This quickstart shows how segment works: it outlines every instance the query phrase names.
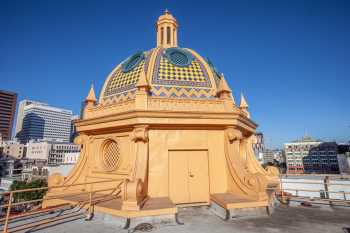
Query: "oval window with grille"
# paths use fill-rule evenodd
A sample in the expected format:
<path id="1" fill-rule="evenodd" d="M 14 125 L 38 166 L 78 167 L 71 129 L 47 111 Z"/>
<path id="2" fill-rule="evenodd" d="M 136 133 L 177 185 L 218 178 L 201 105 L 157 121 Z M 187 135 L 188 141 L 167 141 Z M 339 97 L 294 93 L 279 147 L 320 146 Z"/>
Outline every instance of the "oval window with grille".
<path id="1" fill-rule="evenodd" d="M 190 65 L 194 58 L 193 55 L 186 51 L 186 50 L 178 48 L 167 48 L 165 52 L 165 56 L 169 62 L 176 66 L 185 67 Z"/>
<path id="2" fill-rule="evenodd" d="M 120 161 L 120 150 L 119 146 L 117 142 L 112 140 L 109 140 L 104 144 L 102 152 L 102 160 L 103 166 L 106 170 L 110 171 L 115 170 L 117 169 Z"/>

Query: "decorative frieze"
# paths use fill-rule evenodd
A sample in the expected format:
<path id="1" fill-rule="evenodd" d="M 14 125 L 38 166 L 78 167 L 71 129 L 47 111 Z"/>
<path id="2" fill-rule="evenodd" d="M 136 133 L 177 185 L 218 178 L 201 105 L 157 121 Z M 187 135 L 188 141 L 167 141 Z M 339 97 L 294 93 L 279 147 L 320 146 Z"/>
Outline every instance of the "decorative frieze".
<path id="1" fill-rule="evenodd" d="M 184 99 L 178 99 L 158 98 L 154 98 L 154 97 L 149 99 L 148 104 L 148 109 L 151 110 L 167 110 L 172 111 L 170 110 L 177 111 L 196 111 L 217 112 L 226 112 L 225 108 L 224 101 L 220 100 L 206 100 Z M 232 111 L 234 111 L 234 106 L 232 106 Z"/>
<path id="2" fill-rule="evenodd" d="M 107 103 L 98 105 L 97 107 L 92 108 L 88 109 L 86 118 L 92 118 L 104 116 L 111 115 L 118 113 L 130 111 L 135 109 L 135 100 L 129 100 L 121 102 L 117 103 L 113 103 L 109 104 Z"/>

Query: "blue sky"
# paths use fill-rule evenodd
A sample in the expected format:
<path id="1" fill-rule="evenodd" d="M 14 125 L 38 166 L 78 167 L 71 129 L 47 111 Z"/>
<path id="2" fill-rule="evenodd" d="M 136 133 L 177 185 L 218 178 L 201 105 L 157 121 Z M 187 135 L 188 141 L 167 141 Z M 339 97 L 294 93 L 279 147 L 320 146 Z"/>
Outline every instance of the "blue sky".
<path id="1" fill-rule="evenodd" d="M 220 72 L 224 72 L 238 103 L 240 92 L 244 93 L 249 104 L 252 117 L 259 125 L 258 130 L 264 133 L 266 142 L 269 147 L 280 147 L 283 142 L 302 137 L 305 133 L 324 140 L 350 141 L 350 1 L 345 0 L 313 1 L 300 0 L 214 1 L 53 1 L 8 1 L 0 0 L 0 89 L 10 90 L 19 93 L 19 101 L 25 98 L 46 102 L 52 105 L 71 109 L 78 115 L 81 102 L 87 94 L 90 84 L 94 84 L 97 92 L 99 92 L 107 75 L 117 64 L 138 50 L 148 50 L 156 45 L 155 22 L 164 9 L 168 8 L 179 22 L 179 46 L 193 48 L 204 57 L 209 57 Z"/>

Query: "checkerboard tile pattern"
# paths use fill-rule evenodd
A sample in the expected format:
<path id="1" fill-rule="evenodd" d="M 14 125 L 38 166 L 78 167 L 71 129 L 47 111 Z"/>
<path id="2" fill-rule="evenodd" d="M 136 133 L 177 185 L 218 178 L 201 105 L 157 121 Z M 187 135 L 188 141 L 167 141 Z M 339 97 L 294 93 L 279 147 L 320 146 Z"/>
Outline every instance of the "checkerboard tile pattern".
<path id="1" fill-rule="evenodd" d="M 105 96 L 108 96 L 123 92 L 135 88 L 135 86 L 137 82 L 142 70 L 144 67 L 144 61 L 141 61 L 139 65 L 138 65 L 132 70 L 128 72 L 124 73 L 121 68 L 120 68 L 113 73 L 111 79 L 110 79 L 105 92 Z"/>
<path id="2" fill-rule="evenodd" d="M 155 96 L 173 98 L 210 99 L 215 98 L 216 94 L 211 82 L 208 75 L 207 71 L 202 63 L 196 58 L 186 67 L 182 67 L 174 65 L 168 61 L 166 57 L 163 55 L 164 49 L 157 50 L 151 50 L 146 53 L 145 59 L 129 72 L 123 72 L 121 67 L 114 72 L 108 82 L 105 90 L 103 100 L 110 103 L 120 102 L 135 98 L 136 84 L 141 74 L 142 69 L 147 71 L 152 53 L 157 51 L 155 64 L 154 66 L 151 84 L 151 95 Z"/>
<path id="3" fill-rule="evenodd" d="M 168 85 L 190 87 L 203 87 L 210 88 L 211 84 L 209 80 L 208 75 L 203 65 L 195 58 L 189 66 L 185 67 L 180 67 L 172 64 L 168 61 L 166 57 L 163 56 L 163 50 L 159 50 L 156 61 L 153 78 L 153 83 L 155 84 Z"/>

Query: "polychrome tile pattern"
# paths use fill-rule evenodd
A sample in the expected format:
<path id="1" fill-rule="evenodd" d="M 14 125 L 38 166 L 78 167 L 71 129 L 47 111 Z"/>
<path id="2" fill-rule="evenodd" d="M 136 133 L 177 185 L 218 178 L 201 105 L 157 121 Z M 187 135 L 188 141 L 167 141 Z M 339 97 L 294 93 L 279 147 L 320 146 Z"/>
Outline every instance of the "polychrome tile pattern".
<path id="1" fill-rule="evenodd" d="M 110 97 L 108 96 L 118 95 L 121 93 L 132 90 L 136 89 L 136 84 L 141 74 L 142 68 L 144 68 L 144 71 L 147 72 L 148 64 L 149 64 L 150 56 L 152 51 L 148 51 L 145 55 L 146 58 L 142 61 L 134 68 L 131 71 L 123 73 L 121 66 L 113 73 L 105 90 L 104 97 Z"/>
<path id="2" fill-rule="evenodd" d="M 179 67 L 174 65 L 167 61 L 167 58 L 163 57 L 163 53 L 164 49 L 159 49 L 156 56 L 155 66 L 153 70 L 153 74 L 150 92 L 151 96 L 155 96 L 173 98 L 211 99 L 215 98 L 216 94 L 214 89 L 211 83 L 207 72 L 204 66 L 197 58 L 187 67 Z M 145 59 L 132 70 L 126 73 L 122 72 L 121 67 L 113 73 L 106 87 L 104 94 L 104 100 L 109 103 L 126 101 L 135 98 L 136 84 L 141 73 L 143 66 L 146 73 L 150 62 L 151 54 L 157 51 L 153 49 L 146 52 Z"/>
<path id="3" fill-rule="evenodd" d="M 166 57 L 163 56 L 164 49 L 160 49 L 157 55 L 152 81 L 153 84 L 164 85 L 178 86 L 189 87 L 196 87 L 211 88 L 211 83 L 208 76 L 207 72 L 203 65 L 195 58 L 189 66 L 185 67 L 180 67 L 172 64 L 168 61 Z"/>
<path id="4" fill-rule="evenodd" d="M 130 90 L 132 91 L 127 91 L 122 93 L 116 94 L 112 96 L 108 97 L 104 99 L 104 104 L 107 105 L 116 103 L 121 102 L 127 101 L 135 98 L 135 94 L 136 90 Z"/>
<path id="5" fill-rule="evenodd" d="M 135 85 L 140 75 L 144 65 L 144 61 L 141 61 L 139 65 L 138 65 L 132 70 L 128 72 L 124 73 L 120 67 L 113 75 L 107 87 L 107 95 L 111 95 L 135 88 Z"/>
<path id="6" fill-rule="evenodd" d="M 154 96 L 174 98 L 213 99 L 216 94 L 212 87 L 209 77 L 205 68 L 201 62 L 196 58 L 194 60 L 188 67 L 179 67 L 174 65 L 169 62 L 164 55 L 163 57 L 164 49 L 160 49 L 158 53 L 156 58 L 155 67 L 153 74 L 152 80 L 151 95 Z"/>
<path id="7" fill-rule="evenodd" d="M 151 91 L 151 95 L 160 97 L 181 98 L 202 99 L 214 99 L 215 97 L 215 90 L 211 89 L 203 88 L 198 88 L 182 87 L 162 86 L 152 86 Z"/>

